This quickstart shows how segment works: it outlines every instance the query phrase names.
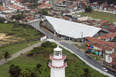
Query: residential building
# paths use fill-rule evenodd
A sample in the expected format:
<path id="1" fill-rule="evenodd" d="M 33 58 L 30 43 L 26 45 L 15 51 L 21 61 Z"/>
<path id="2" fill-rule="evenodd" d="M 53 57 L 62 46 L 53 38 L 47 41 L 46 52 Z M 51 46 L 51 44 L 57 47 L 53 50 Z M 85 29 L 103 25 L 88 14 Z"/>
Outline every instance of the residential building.
<path id="1" fill-rule="evenodd" d="M 116 35 L 116 31 L 115 33 L 112 33 L 99 36 L 96 38 L 106 41 L 113 41 L 111 40 L 115 39 Z"/>
<path id="2" fill-rule="evenodd" d="M 52 8 L 52 5 L 51 4 L 41 4 L 43 5 L 38 5 L 37 8 L 42 9 L 43 9 L 50 8 L 48 9 Z"/>
<path id="3" fill-rule="evenodd" d="M 98 55 L 98 56 L 102 56 L 105 57 L 106 55 L 110 55 L 116 53 L 116 44 L 102 40 L 92 37 L 86 37 L 87 41 L 88 41 L 86 45 L 86 52 L 92 53 Z"/>
<path id="4" fill-rule="evenodd" d="M 67 10 L 67 5 L 61 4 L 55 4 L 52 6 L 54 10 L 60 10 L 64 12 Z"/>

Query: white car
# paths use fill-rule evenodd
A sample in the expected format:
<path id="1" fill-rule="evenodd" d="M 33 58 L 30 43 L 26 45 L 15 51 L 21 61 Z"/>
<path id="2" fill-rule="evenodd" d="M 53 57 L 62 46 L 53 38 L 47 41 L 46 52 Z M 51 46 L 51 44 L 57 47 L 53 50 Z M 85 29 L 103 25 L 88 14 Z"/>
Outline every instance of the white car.
<path id="1" fill-rule="evenodd" d="M 104 67 L 101 69 L 105 72 L 109 71 Z"/>

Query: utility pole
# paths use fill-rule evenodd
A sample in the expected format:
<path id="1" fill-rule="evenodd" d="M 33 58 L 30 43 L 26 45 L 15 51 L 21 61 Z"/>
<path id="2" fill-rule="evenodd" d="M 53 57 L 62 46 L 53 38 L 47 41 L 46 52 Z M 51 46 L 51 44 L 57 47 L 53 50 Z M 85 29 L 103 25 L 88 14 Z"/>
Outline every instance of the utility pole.
<path id="1" fill-rule="evenodd" d="M 82 2 L 81 0 L 80 1 L 80 9 L 82 9 L 82 4 L 81 6 Z"/>

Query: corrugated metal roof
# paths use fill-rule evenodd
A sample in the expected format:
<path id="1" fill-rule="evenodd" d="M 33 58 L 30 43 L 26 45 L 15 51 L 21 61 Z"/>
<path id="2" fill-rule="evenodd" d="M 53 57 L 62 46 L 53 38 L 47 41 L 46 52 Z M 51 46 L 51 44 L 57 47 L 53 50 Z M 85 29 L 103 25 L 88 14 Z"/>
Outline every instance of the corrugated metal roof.
<path id="1" fill-rule="evenodd" d="M 62 19 L 60 19 L 48 16 L 45 16 L 45 17 L 53 27 L 55 31 L 59 34 L 74 38 L 82 38 L 82 36 L 85 37 L 89 36 L 92 37 L 98 32 L 102 29 L 100 28 L 99 28 L 87 25 L 79 23 L 77 23 L 69 21 Z"/>

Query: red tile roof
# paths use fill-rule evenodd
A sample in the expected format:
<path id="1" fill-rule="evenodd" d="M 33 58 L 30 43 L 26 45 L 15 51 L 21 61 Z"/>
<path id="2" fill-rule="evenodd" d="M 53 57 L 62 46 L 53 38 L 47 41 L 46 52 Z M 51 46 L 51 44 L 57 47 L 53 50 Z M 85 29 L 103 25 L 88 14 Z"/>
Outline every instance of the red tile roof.
<path id="1" fill-rule="evenodd" d="M 34 20 L 34 17 L 33 16 L 30 16 L 26 17 L 26 19 L 32 21 L 30 20 Z"/>
<path id="2" fill-rule="evenodd" d="M 9 9 L 8 8 L 1 6 L 0 7 L 0 11 L 4 11 Z"/>
<path id="3" fill-rule="evenodd" d="M 108 4 L 106 3 L 104 3 L 100 5 L 104 6 L 108 6 Z"/>
<path id="4" fill-rule="evenodd" d="M 112 47 L 104 46 L 99 44 L 88 42 L 87 44 L 100 48 L 105 50 L 110 51 L 112 50 Z"/>
<path id="5" fill-rule="evenodd" d="M 39 8 L 44 9 L 42 8 L 47 8 L 51 7 L 51 4 L 45 4 L 37 6 Z"/>
<path id="6" fill-rule="evenodd" d="M 116 48 L 116 44 L 109 42 L 97 39 L 97 38 L 90 37 L 86 37 L 86 39 L 87 39 L 91 42 L 97 43 L 98 44 L 102 46 L 104 46 L 108 48 L 110 47 L 115 48 Z"/>
<path id="7" fill-rule="evenodd" d="M 32 9 L 33 12 L 39 12 L 39 10 L 37 9 Z"/>
<path id="8" fill-rule="evenodd" d="M 98 23 L 103 24 L 108 23 L 108 21 L 106 20 L 102 20 Z"/>
<path id="9" fill-rule="evenodd" d="M 116 58 L 116 55 L 111 55 L 109 56 L 113 58 L 113 59 Z"/>
<path id="10" fill-rule="evenodd" d="M 68 8 L 73 9 L 76 7 L 72 5 L 69 5 Z"/>
<path id="11" fill-rule="evenodd" d="M 114 37 L 116 37 L 116 32 L 114 33 L 112 33 L 99 36 L 98 38 L 102 39 L 106 39 Z"/>
<path id="12" fill-rule="evenodd" d="M 23 5 L 32 5 L 33 3 L 28 2 Z"/>
<path id="13" fill-rule="evenodd" d="M 63 19 L 68 20 L 73 19 L 71 18 L 66 16 L 62 16 Z"/>
<path id="14" fill-rule="evenodd" d="M 115 66 L 116 66 L 116 61 L 114 61 L 109 64 L 111 64 Z"/>
<path id="15" fill-rule="evenodd" d="M 17 5 L 12 4 L 12 5 L 9 6 L 14 9 L 20 10 L 27 9 L 25 7 L 21 7 Z"/>

